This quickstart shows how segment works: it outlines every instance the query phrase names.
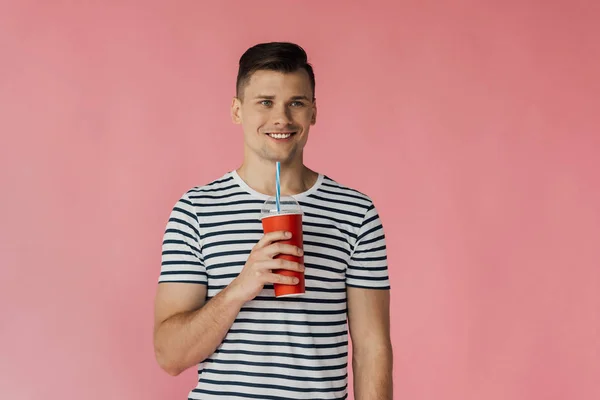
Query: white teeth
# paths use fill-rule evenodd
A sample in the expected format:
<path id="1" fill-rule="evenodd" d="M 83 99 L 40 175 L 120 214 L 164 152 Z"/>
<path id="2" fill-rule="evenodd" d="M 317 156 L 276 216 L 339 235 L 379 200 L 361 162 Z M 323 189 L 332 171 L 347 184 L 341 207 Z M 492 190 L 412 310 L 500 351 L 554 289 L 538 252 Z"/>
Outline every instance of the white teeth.
<path id="1" fill-rule="evenodd" d="M 291 135 L 291 133 L 280 134 L 274 133 L 272 133 L 268 135 L 276 139 L 285 139 L 290 137 Z"/>

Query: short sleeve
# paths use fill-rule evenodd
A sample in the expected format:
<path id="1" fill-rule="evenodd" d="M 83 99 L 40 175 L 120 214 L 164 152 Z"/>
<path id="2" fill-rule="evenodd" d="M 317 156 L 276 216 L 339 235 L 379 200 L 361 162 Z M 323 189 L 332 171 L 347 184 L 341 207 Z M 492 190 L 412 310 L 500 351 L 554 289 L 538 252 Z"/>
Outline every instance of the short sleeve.
<path id="1" fill-rule="evenodd" d="M 193 283 L 207 285 L 207 275 L 200 245 L 200 229 L 194 206 L 185 193 L 174 207 L 167 222 L 162 245 L 162 255 L 161 270 L 158 283 L 170 282 Z"/>
<path id="2" fill-rule="evenodd" d="M 360 228 L 355 246 L 347 268 L 346 277 L 346 286 L 373 289 L 390 289 L 390 284 L 388 275 L 387 254 L 386 241 L 383 226 L 375 206 L 372 203 L 366 213 Z"/>

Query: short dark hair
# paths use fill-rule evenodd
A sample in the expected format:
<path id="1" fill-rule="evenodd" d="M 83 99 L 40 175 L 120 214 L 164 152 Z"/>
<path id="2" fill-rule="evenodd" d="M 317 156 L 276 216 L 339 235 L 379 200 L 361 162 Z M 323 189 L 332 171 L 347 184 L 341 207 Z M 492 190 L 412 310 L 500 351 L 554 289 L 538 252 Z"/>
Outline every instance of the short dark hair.
<path id="1" fill-rule="evenodd" d="M 236 85 L 236 94 L 239 98 L 243 93 L 244 86 L 247 84 L 253 73 L 259 70 L 268 70 L 286 73 L 294 72 L 303 69 L 308 73 L 314 100 L 315 94 L 315 81 L 314 72 L 304 49 L 296 44 L 288 42 L 270 42 L 268 43 L 260 43 L 246 50 L 239 60 L 239 66 Z"/>

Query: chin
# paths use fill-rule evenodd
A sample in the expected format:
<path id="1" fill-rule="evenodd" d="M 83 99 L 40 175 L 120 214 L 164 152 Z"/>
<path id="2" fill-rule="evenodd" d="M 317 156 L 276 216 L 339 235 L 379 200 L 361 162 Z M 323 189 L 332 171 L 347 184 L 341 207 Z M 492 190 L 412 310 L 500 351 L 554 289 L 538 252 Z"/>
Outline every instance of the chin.
<path id="1" fill-rule="evenodd" d="M 265 158 L 274 163 L 276 162 L 280 162 L 282 164 L 288 164 L 294 161 L 295 157 L 291 154 L 285 155 L 278 154 L 280 155 L 272 154 L 271 154 Z"/>

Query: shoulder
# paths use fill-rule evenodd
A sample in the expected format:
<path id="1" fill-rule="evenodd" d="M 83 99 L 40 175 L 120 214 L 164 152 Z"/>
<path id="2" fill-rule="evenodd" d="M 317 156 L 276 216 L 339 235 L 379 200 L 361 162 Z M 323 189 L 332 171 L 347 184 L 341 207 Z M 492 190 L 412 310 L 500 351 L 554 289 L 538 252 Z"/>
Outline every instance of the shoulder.
<path id="1" fill-rule="evenodd" d="M 195 208 L 207 203 L 209 204 L 219 200 L 225 194 L 230 192 L 237 187 L 233 176 L 231 172 L 227 172 L 221 176 L 208 182 L 189 188 L 178 197 L 176 206 L 182 206 L 189 209 Z"/>
<path id="2" fill-rule="evenodd" d="M 335 196 L 340 199 L 346 199 L 349 201 L 357 203 L 369 208 L 373 208 L 373 201 L 371 197 L 355 188 L 342 183 L 327 175 L 323 175 L 322 185 L 321 183 L 320 191 L 330 197 Z"/>
<path id="3" fill-rule="evenodd" d="M 223 175 L 207 183 L 202 184 L 191 188 L 186 191 L 184 195 L 191 196 L 204 193 L 217 192 L 223 190 L 231 189 L 236 186 L 232 172 L 228 172 Z"/>
<path id="4" fill-rule="evenodd" d="M 195 203 L 213 202 L 216 200 L 221 198 L 221 195 L 226 194 L 239 189 L 239 185 L 237 184 L 233 175 L 230 171 L 223 175 L 207 183 L 189 188 L 182 196 L 182 198 Z"/>

